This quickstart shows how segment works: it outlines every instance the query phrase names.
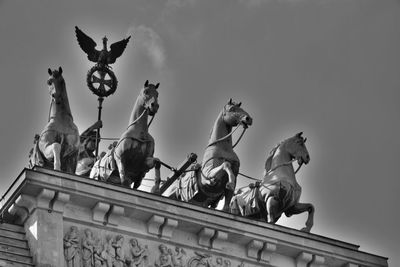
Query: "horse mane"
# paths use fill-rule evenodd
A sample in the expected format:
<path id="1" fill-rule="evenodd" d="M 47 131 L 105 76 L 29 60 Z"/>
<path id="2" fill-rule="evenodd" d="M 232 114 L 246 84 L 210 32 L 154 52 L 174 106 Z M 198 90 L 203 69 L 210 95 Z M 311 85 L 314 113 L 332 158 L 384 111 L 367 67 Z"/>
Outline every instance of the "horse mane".
<path id="1" fill-rule="evenodd" d="M 272 163 L 272 159 L 276 151 L 281 144 L 280 142 L 279 144 L 278 144 L 271 150 L 267 159 L 265 163 L 265 173 L 269 171 L 271 168 Z"/>

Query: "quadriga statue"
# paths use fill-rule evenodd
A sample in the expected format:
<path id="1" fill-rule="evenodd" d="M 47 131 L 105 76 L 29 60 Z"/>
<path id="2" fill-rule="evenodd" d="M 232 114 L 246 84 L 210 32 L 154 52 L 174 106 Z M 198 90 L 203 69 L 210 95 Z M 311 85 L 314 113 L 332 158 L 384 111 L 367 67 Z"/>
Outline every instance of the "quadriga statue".
<path id="1" fill-rule="evenodd" d="M 218 116 L 215 122 L 210 136 L 209 143 L 205 150 L 202 163 L 192 168 L 193 170 L 180 177 L 172 186 L 170 197 L 175 198 L 202 206 L 215 208 L 221 199 L 225 196 L 225 201 L 224 210 L 229 210 L 229 204 L 234 192 L 236 184 L 236 177 L 239 171 L 240 161 L 233 149 L 232 138 L 232 128 L 241 125 L 246 128 L 252 124 L 252 119 L 247 112 L 241 108 L 241 103 L 235 103 L 231 99 L 224 107 Z"/>
<path id="2" fill-rule="evenodd" d="M 79 147 L 79 133 L 77 128 L 73 121 L 68 99 L 65 80 L 62 75 L 63 71 L 61 67 L 57 70 L 48 69 L 48 73 L 50 76 L 47 82 L 52 100 L 51 103 L 48 122 L 35 143 L 34 148 L 30 157 L 30 166 L 35 166 L 35 165 L 52 169 L 71 173 L 75 173 L 77 162 L 77 158 Z"/>
<path id="3" fill-rule="evenodd" d="M 116 145 L 106 153 L 106 155 L 96 162 L 90 173 L 90 178 L 94 178 L 99 180 L 116 184 L 121 184 L 127 187 L 133 186 L 135 189 L 139 187 L 145 174 L 160 161 L 153 157 L 155 141 L 148 131 L 148 116 L 154 116 L 158 110 L 159 106 L 158 101 L 158 91 L 159 83 L 155 85 L 146 81 L 143 88 L 137 98 L 132 111 L 127 129 L 121 136 Z"/>
<path id="4" fill-rule="evenodd" d="M 300 167 L 303 163 L 308 164 L 310 160 L 309 154 L 305 144 L 306 140 L 302 136 L 301 132 L 294 136 L 283 141 L 272 150 L 266 161 L 265 166 L 264 179 L 239 190 L 233 198 L 230 204 L 230 209 L 231 213 L 253 218 L 263 219 L 269 223 L 275 224 L 283 213 L 289 217 L 293 215 L 308 212 L 308 216 L 305 227 L 300 230 L 309 232 L 313 224 L 314 208 L 312 204 L 306 203 L 299 203 L 302 189 L 296 180 L 295 173 L 292 162 L 297 161 Z"/>

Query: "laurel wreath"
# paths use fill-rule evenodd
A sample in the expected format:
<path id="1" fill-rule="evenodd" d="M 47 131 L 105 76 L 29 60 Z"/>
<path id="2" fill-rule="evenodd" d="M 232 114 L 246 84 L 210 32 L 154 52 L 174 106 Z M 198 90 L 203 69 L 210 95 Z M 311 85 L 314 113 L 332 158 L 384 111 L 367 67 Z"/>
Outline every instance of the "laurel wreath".
<path id="1" fill-rule="evenodd" d="M 94 65 L 88 72 L 87 77 L 87 85 L 92 92 L 98 96 L 102 97 L 106 97 L 114 93 L 115 92 L 117 87 L 118 81 L 113 71 L 108 68 L 105 66 Z M 100 90 L 96 89 L 93 85 L 92 77 L 93 75 L 96 71 L 100 71 L 105 72 L 110 76 L 111 80 L 111 85 L 109 90 Z"/>

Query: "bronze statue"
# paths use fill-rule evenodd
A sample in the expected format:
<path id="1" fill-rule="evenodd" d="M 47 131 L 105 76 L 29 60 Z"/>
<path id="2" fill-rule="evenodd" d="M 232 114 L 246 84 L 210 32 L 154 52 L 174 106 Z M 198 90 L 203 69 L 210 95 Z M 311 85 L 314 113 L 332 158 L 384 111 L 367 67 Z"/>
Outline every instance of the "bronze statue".
<path id="1" fill-rule="evenodd" d="M 70 108 L 64 79 L 62 75 L 63 70 L 60 66 L 58 70 L 47 69 L 50 76 L 47 82 L 52 100 L 50 108 L 49 119 L 47 124 L 41 133 L 39 139 L 36 143 L 30 160 L 30 165 L 36 165 L 63 171 L 71 173 L 75 173 L 77 162 L 77 158 L 79 147 L 79 135 L 77 127 L 74 123 Z"/>
<path id="2" fill-rule="evenodd" d="M 225 196 L 225 200 L 224 211 L 229 210 L 229 204 L 234 192 L 236 184 L 236 177 L 239 171 L 240 161 L 233 149 L 232 138 L 232 128 L 241 125 L 246 128 L 252 124 L 252 119 L 247 112 L 240 107 L 242 103 L 234 103 L 231 99 L 224 107 L 215 122 L 213 127 L 208 145 L 204 153 L 202 165 L 193 166 L 193 171 L 187 173 L 178 179 L 173 188 L 171 197 L 175 197 L 174 193 L 178 199 L 205 207 L 211 207 L 215 208 L 220 200 Z"/>
<path id="3" fill-rule="evenodd" d="M 116 59 L 121 56 L 127 45 L 131 36 L 127 38 L 120 41 L 114 43 L 110 45 L 110 50 L 107 49 L 107 41 L 108 41 L 107 37 L 103 37 L 103 49 L 99 51 L 95 49 L 97 45 L 95 41 L 90 37 L 84 33 L 75 25 L 76 36 L 79 44 L 82 49 L 87 55 L 89 60 L 98 64 L 103 65 L 107 65 L 115 63 Z"/>
<path id="4" fill-rule="evenodd" d="M 78 157 L 78 161 L 76 169 L 75 174 L 83 176 L 89 177 L 90 172 L 94 164 L 97 159 L 94 153 L 96 149 L 97 129 L 102 128 L 102 121 L 100 120 L 95 123 L 86 130 L 80 135 L 80 145 Z"/>
<path id="5" fill-rule="evenodd" d="M 159 160 L 153 157 L 154 151 L 154 139 L 148 132 L 148 116 L 154 116 L 158 110 L 158 91 L 159 83 L 155 85 L 146 81 L 136 101 L 132 111 L 127 129 L 121 136 L 116 146 L 101 159 L 95 163 L 94 167 L 91 172 L 90 177 L 100 180 L 123 185 L 129 187 L 133 186 L 135 189 L 139 187 L 145 175 Z"/>
<path id="6" fill-rule="evenodd" d="M 88 71 L 86 79 L 88 88 L 92 91 L 92 93 L 98 96 L 98 121 L 102 120 L 101 119 L 102 104 L 105 98 L 112 94 L 116 91 L 118 82 L 116 77 L 109 64 L 115 63 L 116 59 L 121 56 L 129 41 L 130 37 L 114 43 L 110 46 L 110 50 L 107 49 L 107 43 L 108 39 L 104 36 L 103 41 L 103 49 L 99 51 L 95 49 L 97 44 L 88 36 L 84 33 L 75 25 L 75 30 L 78 43 L 84 52 L 86 53 L 89 60 L 97 64 Z M 96 133 L 96 144 L 95 155 L 97 158 L 100 138 L 100 129 L 98 129 Z"/>
<path id="7" fill-rule="evenodd" d="M 39 134 L 35 134 L 33 143 L 33 147 L 30 149 L 28 157 L 29 158 L 28 167 L 29 168 L 33 168 L 38 160 L 40 160 L 41 159 L 35 157 L 38 155 L 37 151 L 38 147 L 37 145 L 39 141 L 40 137 L 40 135 Z"/>
<path id="8" fill-rule="evenodd" d="M 293 215 L 308 212 L 308 218 L 306 222 L 306 227 L 302 228 L 302 231 L 310 232 L 313 222 L 314 208 L 312 204 L 306 203 L 299 203 L 301 192 L 301 186 L 296 182 L 295 172 L 292 162 L 297 161 L 300 167 L 303 163 L 308 164 L 310 157 L 305 145 L 306 139 L 302 138 L 302 133 L 299 133 L 294 136 L 285 140 L 275 147 L 271 152 L 265 163 L 265 170 L 263 180 L 258 182 L 238 191 L 231 201 L 230 207 L 231 213 L 249 217 L 265 219 L 269 223 L 275 224 L 283 213 L 289 217 Z"/>
<path id="9" fill-rule="evenodd" d="M 76 36 L 79 44 L 83 51 L 86 53 L 89 60 L 96 63 L 96 65 L 90 69 L 87 75 L 87 85 L 92 92 L 101 98 L 106 97 L 114 93 L 117 87 L 117 79 L 114 73 L 110 70 L 109 64 L 115 63 L 116 59 L 122 55 L 129 41 L 130 37 L 114 43 L 110 45 L 110 50 L 107 49 L 107 37 L 103 37 L 103 49 L 99 51 L 95 49 L 97 45 L 92 38 L 84 33 L 76 26 L 75 27 Z M 105 78 L 108 74 L 109 79 Z M 93 86 L 98 83 L 97 87 Z M 98 76 L 94 74 L 98 72 Z"/>

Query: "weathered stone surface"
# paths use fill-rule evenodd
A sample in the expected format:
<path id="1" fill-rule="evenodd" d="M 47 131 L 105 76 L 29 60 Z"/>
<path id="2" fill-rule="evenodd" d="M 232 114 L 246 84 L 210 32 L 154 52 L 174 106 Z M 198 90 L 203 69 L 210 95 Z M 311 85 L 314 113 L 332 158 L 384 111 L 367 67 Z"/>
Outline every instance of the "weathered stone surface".
<path id="1" fill-rule="evenodd" d="M 277 266 L 293 267 L 314 266 L 331 266 L 336 267 L 349 266 L 387 266 L 387 259 L 359 251 L 358 246 L 332 239 L 241 217 L 219 211 L 208 209 L 144 192 L 133 190 L 47 169 L 38 168 L 34 170 L 25 170 L 22 175 L 24 181 L 16 192 L 35 199 L 33 208 L 24 223 L 35 266 L 70 266 L 71 259 L 66 260 L 66 255 L 72 255 L 70 251 L 66 251 L 68 242 L 72 242 L 71 229 L 76 228 L 76 248 L 80 253 L 74 261 L 85 261 L 90 265 L 93 261 L 130 264 L 134 262 L 138 266 L 163 266 L 168 263 L 172 266 L 230 266 L 234 267 Z M 5 201 L 2 211 L 16 204 L 17 195 L 13 195 Z M 64 203 L 62 208 L 54 209 L 54 204 L 58 201 Z M 109 223 L 112 217 L 115 223 Z"/>

